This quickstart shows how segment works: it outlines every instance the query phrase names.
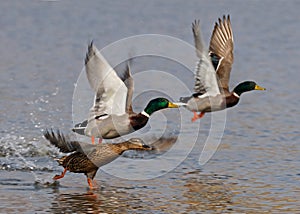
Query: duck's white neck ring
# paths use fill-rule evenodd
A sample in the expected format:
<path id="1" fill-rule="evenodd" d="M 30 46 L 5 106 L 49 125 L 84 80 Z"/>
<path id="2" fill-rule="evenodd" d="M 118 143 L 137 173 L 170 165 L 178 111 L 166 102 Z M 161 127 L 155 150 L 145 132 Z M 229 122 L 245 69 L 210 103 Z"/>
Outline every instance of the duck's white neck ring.
<path id="1" fill-rule="evenodd" d="M 233 92 L 233 95 L 238 98 L 240 98 L 240 97 L 237 93 Z"/>
<path id="2" fill-rule="evenodd" d="M 141 114 L 149 118 L 151 116 L 149 114 L 144 111 L 142 111 Z"/>

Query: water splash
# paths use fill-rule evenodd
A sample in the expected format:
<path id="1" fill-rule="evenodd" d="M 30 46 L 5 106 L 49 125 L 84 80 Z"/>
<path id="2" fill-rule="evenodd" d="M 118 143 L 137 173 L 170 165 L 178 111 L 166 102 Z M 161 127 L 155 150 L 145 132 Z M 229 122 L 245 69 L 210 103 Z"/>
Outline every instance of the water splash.
<path id="1" fill-rule="evenodd" d="M 1 161 L 0 170 L 13 171 L 23 171 L 30 172 L 34 179 L 34 181 L 44 185 L 53 181 L 47 181 L 50 179 L 42 179 L 41 176 L 46 172 L 52 172 L 58 169 L 58 166 L 55 161 L 51 160 L 51 158 L 60 155 L 56 148 L 50 147 L 48 143 L 42 142 L 42 139 L 38 140 L 28 140 L 24 137 L 7 134 L 0 139 L 0 157 Z"/>

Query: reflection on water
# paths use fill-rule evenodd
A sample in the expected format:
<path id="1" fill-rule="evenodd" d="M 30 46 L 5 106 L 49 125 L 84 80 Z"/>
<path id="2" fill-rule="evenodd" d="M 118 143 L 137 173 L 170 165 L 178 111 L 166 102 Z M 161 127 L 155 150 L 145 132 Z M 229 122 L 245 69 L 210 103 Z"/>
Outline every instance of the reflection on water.
<path id="1" fill-rule="evenodd" d="M 61 212 L 68 213 L 98 213 L 102 212 L 101 208 L 100 207 L 101 201 L 98 194 L 91 192 L 80 194 L 81 193 L 60 194 L 58 192 L 55 198 L 51 204 L 51 208 L 50 209 L 51 213 L 63 213 Z"/>
<path id="2" fill-rule="evenodd" d="M 55 193 L 55 197 L 51 203 L 51 212 L 55 213 L 59 213 L 63 211 L 69 213 L 77 212 L 88 213 L 122 213 L 126 212 L 143 213 L 150 211 L 160 213 L 181 213 L 183 212 L 196 213 L 201 210 L 214 211 L 225 211 L 231 203 L 231 197 L 230 188 L 223 183 L 222 179 L 215 178 L 211 176 L 203 175 L 198 171 L 186 173 L 179 179 L 175 179 L 176 173 L 163 179 L 163 181 L 156 179 L 145 182 L 139 182 L 135 184 L 128 181 L 123 181 L 120 183 L 113 183 L 104 182 L 100 189 L 92 191 L 88 190 L 81 193 L 77 191 L 65 189 L 59 191 Z"/>

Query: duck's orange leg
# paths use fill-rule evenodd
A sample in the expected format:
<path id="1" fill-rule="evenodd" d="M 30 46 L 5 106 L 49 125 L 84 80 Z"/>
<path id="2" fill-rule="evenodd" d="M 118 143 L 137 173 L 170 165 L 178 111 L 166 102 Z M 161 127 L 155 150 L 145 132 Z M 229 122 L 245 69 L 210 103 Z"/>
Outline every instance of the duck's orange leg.
<path id="1" fill-rule="evenodd" d="M 65 168 L 63 172 L 62 171 L 61 175 L 55 175 L 53 178 L 53 180 L 57 180 L 63 178 L 67 171 L 67 168 Z"/>
<path id="2" fill-rule="evenodd" d="M 91 140 L 92 144 L 95 144 L 95 137 L 93 136 L 92 135 Z"/>
<path id="3" fill-rule="evenodd" d="M 97 189 L 98 187 L 98 185 L 96 181 L 91 179 L 92 178 L 87 178 L 87 180 L 90 190 Z"/>
<path id="4" fill-rule="evenodd" d="M 93 136 L 92 135 L 91 140 L 92 144 L 95 144 L 95 137 Z M 102 142 L 102 138 L 99 138 L 98 141 L 99 144 L 103 143 Z"/>
<path id="5" fill-rule="evenodd" d="M 88 184 L 91 190 L 92 189 L 93 189 L 92 179 L 88 178 L 87 179 Z"/>
<path id="6" fill-rule="evenodd" d="M 205 112 L 202 112 L 198 114 L 195 112 L 194 113 L 194 117 L 190 120 L 193 122 L 194 122 L 198 119 L 202 118 L 205 114 Z"/>

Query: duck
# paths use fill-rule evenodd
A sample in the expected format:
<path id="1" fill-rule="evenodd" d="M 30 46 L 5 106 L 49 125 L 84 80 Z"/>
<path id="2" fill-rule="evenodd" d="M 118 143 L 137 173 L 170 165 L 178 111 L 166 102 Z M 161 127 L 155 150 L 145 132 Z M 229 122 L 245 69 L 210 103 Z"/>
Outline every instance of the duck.
<path id="1" fill-rule="evenodd" d="M 155 148 L 146 144 L 139 138 L 132 138 L 126 141 L 119 143 L 104 143 L 93 145 L 91 144 L 67 139 L 58 129 L 56 133 L 52 130 L 46 130 L 43 134 L 46 139 L 53 145 L 58 148 L 60 152 L 67 153 L 72 153 L 62 157 L 56 160 L 60 165 L 64 167 L 64 171 L 59 175 L 55 175 L 52 180 L 57 180 L 63 178 L 68 170 L 69 171 L 75 173 L 83 173 L 87 178 L 87 182 L 90 189 L 94 188 L 93 180 L 99 168 L 111 162 L 128 150 L 140 150 L 149 151 Z"/>
<path id="2" fill-rule="evenodd" d="M 132 96 L 134 88 L 133 79 L 131 75 L 130 67 L 127 63 L 127 68 L 125 74 L 126 81 L 122 81 L 113 68 L 112 68 L 93 43 L 92 41 L 88 47 L 88 49 L 85 60 L 85 68 L 88 81 L 95 93 L 94 104 L 90 110 L 88 119 L 75 125 L 72 131 L 78 134 L 84 135 L 92 137 L 92 144 L 95 138 L 104 139 L 112 139 L 131 133 L 144 127 L 147 123 L 150 117 L 155 112 L 167 108 L 179 108 L 180 103 L 173 103 L 166 98 L 160 97 L 150 100 L 142 112 L 136 113 L 132 110 Z"/>
<path id="3" fill-rule="evenodd" d="M 229 14 L 226 18 L 224 14 L 223 19 L 219 18 L 214 27 L 210 41 L 209 50 L 205 50 L 201 36 L 200 27 L 200 20 L 195 20 L 192 24 L 192 29 L 196 51 L 199 61 L 197 61 L 195 78 L 194 93 L 188 97 L 181 97 L 179 101 L 186 103 L 186 108 L 194 113 L 193 122 L 200 118 L 202 118 L 206 112 L 218 111 L 235 106 L 239 103 L 241 95 L 246 92 L 254 90 L 267 90 L 260 86 L 254 81 L 245 81 L 240 83 L 231 91 L 229 91 L 229 82 L 232 65 L 234 60 L 233 49 L 234 46 L 233 33 Z M 197 112 L 201 112 L 198 115 Z"/>

